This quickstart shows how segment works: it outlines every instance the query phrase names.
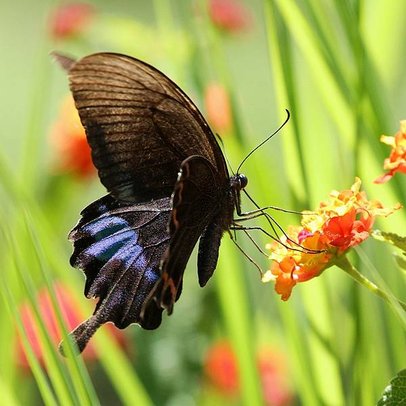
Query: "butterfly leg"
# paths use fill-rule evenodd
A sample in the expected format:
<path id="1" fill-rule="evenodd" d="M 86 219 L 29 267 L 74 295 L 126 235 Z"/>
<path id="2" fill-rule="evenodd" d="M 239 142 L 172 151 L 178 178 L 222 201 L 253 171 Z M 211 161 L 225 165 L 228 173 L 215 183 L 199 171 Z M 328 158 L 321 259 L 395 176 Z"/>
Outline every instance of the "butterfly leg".
<path id="1" fill-rule="evenodd" d="M 250 257 L 236 241 L 236 240 L 231 237 L 231 239 L 235 245 L 240 251 L 248 260 L 250 262 L 256 267 L 260 275 L 261 278 L 263 274 L 263 272 L 260 267 L 254 260 L 254 259 Z"/>

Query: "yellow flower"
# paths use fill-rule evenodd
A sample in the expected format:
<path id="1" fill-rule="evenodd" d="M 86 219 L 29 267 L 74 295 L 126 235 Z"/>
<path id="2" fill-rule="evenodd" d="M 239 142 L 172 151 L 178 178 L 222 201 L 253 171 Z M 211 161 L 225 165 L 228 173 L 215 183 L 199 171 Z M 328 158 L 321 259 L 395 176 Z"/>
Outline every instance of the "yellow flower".
<path id="1" fill-rule="evenodd" d="M 380 141 L 392 147 L 389 157 L 385 159 L 384 164 L 384 169 L 388 171 L 388 172 L 381 176 L 377 178 L 374 182 L 380 184 L 384 183 L 391 179 L 394 175 L 397 172 L 406 174 L 406 120 L 400 121 L 400 130 L 396 133 L 394 137 L 382 135 Z"/>
<path id="2" fill-rule="evenodd" d="M 365 192 L 360 191 L 361 181 L 357 177 L 351 188 L 342 192 L 332 191 L 328 201 L 320 203 L 319 207 L 313 212 L 303 212 L 302 227 L 291 227 L 288 231 L 289 238 L 283 237 L 280 242 L 274 242 L 266 247 L 271 250 L 270 258 L 272 261 L 270 270 L 263 276 L 263 282 L 275 281 L 275 291 L 281 295 L 282 300 L 286 300 L 290 297 L 292 289 L 297 283 L 306 281 L 318 276 L 326 269 L 334 264 L 334 259 L 343 254 L 352 247 L 358 245 L 369 236 L 376 216 L 387 216 L 402 206 L 398 205 L 391 209 L 385 208 L 380 202 L 368 200 Z"/>

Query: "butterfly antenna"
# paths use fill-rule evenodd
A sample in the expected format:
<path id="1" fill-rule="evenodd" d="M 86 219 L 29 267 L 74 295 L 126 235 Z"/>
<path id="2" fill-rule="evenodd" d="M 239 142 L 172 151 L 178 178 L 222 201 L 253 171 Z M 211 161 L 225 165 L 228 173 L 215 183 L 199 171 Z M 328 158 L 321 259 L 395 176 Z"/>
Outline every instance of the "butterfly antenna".
<path id="1" fill-rule="evenodd" d="M 269 254 L 264 251 L 254 239 L 250 234 L 248 229 L 243 229 L 243 231 L 247 236 L 249 239 L 259 252 L 267 258 L 269 258 Z"/>
<path id="2" fill-rule="evenodd" d="M 75 63 L 76 61 L 72 58 L 66 55 L 61 54 L 55 51 L 53 51 L 49 54 L 54 58 L 54 60 L 58 62 L 59 64 L 65 71 L 69 72 L 69 71 Z"/>
<path id="3" fill-rule="evenodd" d="M 286 125 L 290 118 L 290 113 L 288 109 L 285 109 L 287 116 L 284 122 L 270 135 L 263 141 L 250 152 L 248 154 L 242 161 L 239 166 L 237 170 L 237 173 L 240 173 L 240 170 L 242 166 L 249 157 L 257 150 L 263 145 L 267 142 L 276 134 Z"/>
<path id="4" fill-rule="evenodd" d="M 224 149 L 224 142 L 220 135 L 217 133 L 215 133 L 215 135 L 218 141 L 221 145 L 222 149 Z"/>
<path id="5" fill-rule="evenodd" d="M 253 258 L 251 258 L 237 242 L 232 237 L 231 239 L 232 241 L 235 245 L 240 251 L 248 260 L 251 263 L 255 266 L 259 273 L 260 277 L 264 276 L 263 275 L 263 272 L 260 266 L 255 262 Z"/>
<path id="6" fill-rule="evenodd" d="M 226 153 L 226 149 L 222 138 L 221 137 L 218 133 L 215 133 L 215 135 L 221 146 L 221 148 L 223 151 L 224 152 L 223 155 L 225 158 L 227 165 L 230 169 L 230 170 L 233 175 L 235 174 L 232 168 L 231 162 L 230 162 Z"/>

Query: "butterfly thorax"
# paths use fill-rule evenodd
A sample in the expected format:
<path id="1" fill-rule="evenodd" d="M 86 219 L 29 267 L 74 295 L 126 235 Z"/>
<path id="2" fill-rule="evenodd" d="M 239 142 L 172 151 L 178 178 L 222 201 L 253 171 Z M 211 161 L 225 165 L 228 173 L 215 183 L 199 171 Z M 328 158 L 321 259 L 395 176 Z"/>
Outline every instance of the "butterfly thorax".
<path id="1" fill-rule="evenodd" d="M 238 174 L 237 172 L 237 174 L 230 177 L 230 188 L 232 196 L 233 209 L 237 210 L 237 214 L 241 213 L 241 199 L 240 194 L 241 190 L 245 188 L 247 186 L 248 182 L 248 178 L 243 174 Z"/>

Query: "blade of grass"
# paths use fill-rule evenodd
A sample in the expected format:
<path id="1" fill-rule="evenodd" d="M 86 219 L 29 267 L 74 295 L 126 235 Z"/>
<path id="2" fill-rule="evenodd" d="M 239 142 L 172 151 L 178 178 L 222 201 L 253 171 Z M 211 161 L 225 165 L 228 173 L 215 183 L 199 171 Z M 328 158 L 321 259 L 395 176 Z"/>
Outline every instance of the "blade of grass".
<path id="1" fill-rule="evenodd" d="M 1 274 L 0 281 L 2 287 L 0 291 L 7 310 L 10 316 L 10 325 L 12 319 L 15 323 L 18 330 L 27 359 L 45 405 L 54 406 L 58 404 L 51 388 L 39 362 L 31 347 L 18 310 L 19 307 L 14 298 L 13 292 L 9 289 L 11 284 L 6 279 L 6 273 L 2 272 Z M 4 239 L 9 247 L 11 239 L 2 225 L 2 232 L 5 238 Z M 13 270 L 17 273 L 18 271 L 13 266 Z"/>
<path id="2" fill-rule="evenodd" d="M 130 363 L 126 358 L 123 352 L 107 334 L 98 333 L 95 339 L 95 343 L 99 342 L 99 345 L 96 345 L 101 363 L 106 373 L 110 379 L 118 394 L 124 403 L 129 405 L 136 404 L 141 406 L 148 405 L 152 403 L 149 399 L 148 395 L 145 390 L 136 373 L 132 368 Z M 75 365 L 77 357 L 72 354 L 67 358 L 69 359 L 73 356 L 71 360 L 74 364 L 75 369 L 81 370 L 81 365 Z M 39 238 L 42 241 L 48 241 L 48 238 L 43 237 L 43 232 Z M 83 386 L 85 391 L 87 382 L 85 380 L 84 384 L 80 382 Z M 92 394 L 91 400 L 95 402 L 95 395 Z M 41 231 L 41 229 L 38 225 L 36 230 Z M 64 339 L 70 342 L 65 335 Z M 86 308 L 86 313 L 90 310 Z M 57 266 L 61 266 L 58 262 Z M 51 262 L 56 262 L 55 259 Z"/>
<path id="3" fill-rule="evenodd" d="M 11 182 L 5 185 L 10 193 L 9 197 L 14 201 L 13 205 L 17 211 L 25 213 L 25 218 L 26 234 L 28 234 L 34 253 L 37 259 L 42 281 L 41 284 L 46 284 L 50 295 L 54 311 L 56 315 L 60 330 L 67 336 L 66 330 L 66 326 L 63 326 L 62 317 L 52 288 L 51 277 L 46 267 L 41 248 L 37 241 L 44 241 L 35 235 L 33 222 L 33 218 L 28 214 L 30 209 L 36 211 L 36 204 L 31 204 L 25 205 L 24 202 L 31 199 L 19 190 L 16 182 Z M 71 357 L 67 362 L 69 373 L 69 377 L 65 375 L 66 379 L 73 384 L 74 389 L 73 393 L 76 393 L 82 404 L 99 404 L 98 400 L 91 382 L 83 363 L 80 358 L 75 357 Z M 37 222 L 37 228 L 40 228 L 39 222 Z M 52 345 L 51 353 L 55 351 Z M 73 347 L 71 351 L 73 355 Z"/>
<path id="4" fill-rule="evenodd" d="M 13 393 L 10 391 L 10 387 L 1 379 L 0 380 L 0 391 L 2 398 L 2 402 L 4 405 L 11 406 L 18 406 L 19 404 Z M 47 406 L 50 403 L 46 403 Z"/>
<path id="5" fill-rule="evenodd" d="M 219 32 L 213 24 L 209 16 L 206 1 L 202 0 L 199 3 L 199 8 L 203 17 L 201 27 L 190 27 L 196 42 L 200 48 L 200 53 L 204 58 L 204 71 L 202 75 L 205 84 L 214 81 L 221 83 L 229 97 L 231 114 L 233 129 L 232 128 L 233 137 L 244 147 L 247 137 L 246 125 L 243 121 L 243 115 L 240 108 L 232 82 L 232 77 L 225 53 L 224 46 L 224 38 Z M 200 88 L 201 94 L 204 95 L 204 88 Z M 198 68 L 202 69 L 202 65 Z"/>
<path id="6" fill-rule="evenodd" d="M 26 120 L 27 126 L 22 153 L 22 159 L 19 177 L 19 181 L 23 184 L 35 185 L 37 177 L 42 164 L 43 136 L 45 129 L 44 122 L 46 111 L 47 111 L 51 81 L 49 79 L 52 62 L 48 55 L 50 47 L 48 42 L 45 39 L 45 28 L 42 33 L 42 39 L 38 47 L 37 58 L 34 62 L 34 66 L 31 68 L 33 72 L 32 90 L 30 88 L 30 106 Z M 45 20 L 46 16 L 44 14 L 42 23 L 39 27 L 47 27 Z"/>
<path id="7" fill-rule="evenodd" d="M 263 405 L 263 400 L 260 389 L 260 382 L 257 370 L 255 355 L 255 342 L 253 317 L 249 315 L 251 314 L 248 303 L 247 291 L 245 286 L 242 267 L 235 253 L 236 249 L 228 238 L 224 238 L 221 247 L 221 254 L 219 258 L 218 268 L 216 272 L 216 286 L 225 323 L 229 336 L 237 358 L 238 367 L 242 394 L 242 403 L 248 405 Z"/>
<path id="8" fill-rule="evenodd" d="M 295 2 L 290 0 L 275 0 L 274 4 L 277 6 L 281 16 L 284 20 L 297 44 L 305 57 L 315 78 L 315 83 L 319 84 L 318 89 L 323 98 L 325 104 L 329 111 L 331 117 L 334 121 L 342 136 L 344 136 L 351 146 L 353 141 L 349 136 L 354 133 L 346 118 L 351 117 L 351 111 L 335 79 L 315 44 L 317 44 L 314 33 L 307 23 Z"/>
<path id="9" fill-rule="evenodd" d="M 359 105 L 356 110 L 360 113 L 358 119 L 363 125 L 361 128 L 364 134 L 372 133 L 376 137 L 364 137 L 369 144 L 372 151 L 372 156 L 381 163 L 387 155 L 387 152 L 382 144 L 377 141 L 378 136 L 380 136 L 384 129 L 393 128 L 389 124 L 389 114 L 385 88 L 383 84 L 383 79 L 377 69 L 373 60 L 370 55 L 370 51 L 366 44 L 368 40 L 363 38 L 363 32 L 362 27 L 363 21 L 362 16 L 364 12 L 363 1 L 362 3 L 351 7 L 350 3 L 335 0 L 336 7 L 343 24 L 346 29 L 347 41 L 352 45 L 354 58 L 356 60 L 358 81 L 357 90 L 357 98 Z M 406 201 L 406 192 L 398 178 L 394 178 L 390 185 L 396 193 L 400 201 Z M 360 106 L 360 101 L 365 97 L 367 104 L 366 106 Z M 398 3 L 399 11 L 403 10 Z M 359 147 L 356 152 L 361 153 Z M 362 111 L 360 107 L 364 107 Z"/>
<path id="10" fill-rule="evenodd" d="M 308 183 L 309 179 L 304 159 L 302 140 L 305 137 L 301 134 L 300 115 L 300 106 L 297 100 L 297 90 L 294 77 L 291 44 L 289 36 L 285 26 L 280 22 L 280 18 L 276 14 L 278 10 L 269 7 L 266 12 L 267 19 L 268 41 L 269 47 L 272 47 L 272 55 L 279 55 L 279 60 L 273 62 L 277 67 L 273 68 L 278 71 L 278 75 L 282 76 L 279 83 L 284 83 L 284 94 L 281 100 L 287 100 L 287 105 L 292 114 L 293 133 L 295 148 L 297 154 L 299 165 L 296 178 L 299 179 L 299 183 L 303 185 L 303 200 L 302 204 L 306 207 L 310 207 L 310 200 L 305 197 L 310 197 L 310 192 Z M 290 154 L 293 148 L 289 148 Z M 280 95 L 283 90 L 279 90 Z M 274 38 L 278 38 L 277 42 Z"/>
<path id="11" fill-rule="evenodd" d="M 50 296 L 52 306 L 56 316 L 58 327 L 63 333 L 63 339 L 69 343 L 67 354 L 68 356 L 67 363 L 69 374 L 73 387 L 79 398 L 82 404 L 97 405 L 99 402 L 93 386 L 82 359 L 81 357 L 77 357 L 75 350 L 71 344 L 71 340 L 68 339 L 68 331 L 56 298 L 51 279 L 51 276 L 46 265 L 45 255 L 42 251 L 41 247 L 38 243 L 39 239 L 35 232 L 32 216 L 25 209 L 25 222 L 38 263 L 42 278 L 46 285 Z M 37 223 L 37 229 L 39 226 Z"/>
<path id="12" fill-rule="evenodd" d="M 99 346 L 99 356 L 105 371 L 111 380 L 123 402 L 128 405 L 135 404 L 142 406 L 151 404 L 148 396 L 142 384 L 138 379 L 137 375 L 124 355 L 121 349 L 120 350 L 110 337 L 102 334 L 102 339 L 103 344 Z M 81 365 L 76 363 L 74 356 L 72 360 L 76 371 L 83 372 Z M 83 383 L 77 376 L 76 378 L 82 387 L 81 392 L 89 390 L 86 388 L 87 380 Z M 92 404 L 96 404 L 96 395 L 90 392 L 89 396 L 89 400 Z M 33 236 L 33 242 L 37 239 Z M 67 335 L 63 338 L 67 339 Z M 50 284 L 49 279 L 47 284 Z"/>
<path id="13" fill-rule="evenodd" d="M 13 295 L 7 291 L 7 287 L 3 285 L 3 292 L 5 299 L 7 310 L 16 324 L 25 354 L 32 373 L 34 377 L 43 401 L 45 405 L 54 406 L 61 404 L 56 399 L 51 388 L 48 383 L 47 377 L 43 371 L 30 345 L 23 325 L 20 317 L 14 309 L 19 308 L 13 299 Z M 4 402 L 4 397 L 1 401 Z"/>
<path id="14" fill-rule="evenodd" d="M 75 377 L 70 372 L 62 363 L 62 359 L 56 350 L 56 346 L 51 341 L 47 329 L 42 318 L 41 311 L 37 303 L 36 290 L 34 286 L 34 278 L 39 284 L 44 285 L 44 280 L 41 279 L 41 272 L 38 268 L 42 265 L 35 260 L 39 255 L 29 233 L 29 226 L 27 231 L 27 225 L 24 221 L 24 216 L 20 222 L 13 227 L 13 235 L 10 234 L 10 253 L 14 266 L 17 270 L 15 277 L 22 288 L 23 297 L 27 298 L 33 315 L 33 319 L 35 324 L 41 353 L 51 381 L 59 398 L 58 402 L 65 404 L 69 404 L 77 401 L 84 405 L 92 403 L 88 399 L 87 389 L 92 394 L 91 386 L 85 390 L 77 390 L 74 383 Z M 20 213 L 25 210 L 16 203 L 15 208 Z M 18 248 L 15 244 L 17 234 L 19 243 Z M 98 404 L 97 401 L 92 404 Z"/>
<path id="15" fill-rule="evenodd" d="M 71 404 L 77 402 L 76 394 L 72 392 L 71 384 L 68 376 L 63 366 L 58 359 L 58 355 L 51 341 L 37 304 L 34 285 L 33 281 L 29 274 L 33 267 L 32 263 L 29 269 L 23 262 L 21 258 L 24 258 L 24 254 L 17 252 L 15 243 L 12 237 L 10 245 L 13 258 L 15 262 L 16 276 L 22 285 L 32 311 L 35 324 L 38 328 L 38 339 L 46 368 L 58 399 L 58 403 L 63 404 Z"/>
<path id="16" fill-rule="evenodd" d="M 313 41 L 316 41 L 320 53 L 327 64 L 342 93 L 349 105 L 354 98 L 354 92 L 352 80 L 353 72 L 353 67 L 351 63 L 348 63 L 348 59 L 351 55 L 351 50 L 346 48 L 346 43 L 339 40 L 343 37 L 343 33 L 337 23 L 339 19 L 335 14 L 335 10 L 331 8 L 331 3 L 321 3 L 316 0 L 305 0 L 303 3 L 304 10 L 310 17 L 309 25 L 314 33 Z M 325 18 L 327 14 L 330 18 Z"/>
<path id="17" fill-rule="evenodd" d="M 135 405 L 140 406 L 147 406 L 152 405 L 152 401 L 138 377 L 131 364 L 123 352 L 111 338 L 101 329 L 93 338 L 99 358 L 107 375 L 114 386 L 123 403 L 129 406 Z"/>
<path id="18" fill-rule="evenodd" d="M 293 306 L 286 306 L 285 303 L 279 303 L 279 309 L 282 320 L 282 325 L 285 332 L 291 355 L 292 370 L 294 371 L 294 380 L 296 384 L 296 390 L 300 397 L 300 401 L 306 405 L 313 405 L 322 404 L 318 392 L 314 376 L 313 368 L 314 368 L 308 342 L 308 337 L 303 332 L 307 330 L 302 324 L 302 320 L 298 317 L 298 313 Z"/>
<path id="19" fill-rule="evenodd" d="M 277 23 L 275 20 L 275 12 L 273 4 L 268 2 L 264 2 L 264 10 L 265 22 L 267 33 L 267 40 L 268 50 L 276 94 L 281 106 L 291 108 L 286 88 L 283 83 L 286 77 L 282 63 L 278 57 L 280 54 L 280 47 L 286 46 L 284 41 L 280 42 L 277 31 Z M 289 125 L 284 130 L 284 136 L 282 140 L 285 146 L 284 151 L 288 151 L 289 155 L 285 160 L 290 163 L 284 169 L 290 184 L 291 190 L 295 190 L 295 194 L 303 203 L 307 198 L 307 193 L 304 187 L 302 172 L 303 162 L 300 152 L 302 146 L 295 144 L 295 134 Z M 289 148 L 288 145 L 295 145 L 296 148 Z M 291 113 L 296 116 L 296 109 Z"/>
<path id="20" fill-rule="evenodd" d="M 366 254 L 362 247 L 356 247 L 355 250 L 369 270 L 373 275 L 379 286 L 381 290 L 383 290 L 387 296 L 388 301 L 389 301 L 393 311 L 397 316 L 401 322 L 404 328 L 406 328 L 406 312 L 399 303 L 397 299 L 391 292 L 388 286 L 374 265 Z"/>
<path id="21" fill-rule="evenodd" d="M 110 378 L 119 395 L 126 404 L 135 404 L 130 402 L 136 401 L 138 405 L 151 404 L 147 395 L 137 375 L 128 362 L 120 349 L 114 346 L 112 339 L 107 336 L 103 338 L 106 347 L 110 347 L 113 355 L 108 354 L 100 348 L 99 352 L 103 367 Z M 3 186 L 7 187 L 8 191 L 18 204 L 22 211 L 26 210 L 26 215 L 32 220 L 37 219 L 31 230 L 39 233 L 38 237 L 31 236 L 33 241 L 39 240 L 48 247 L 47 254 L 51 266 L 57 270 L 64 277 L 69 277 L 62 268 L 58 253 L 60 251 L 57 237 L 53 235 L 52 228 L 48 225 L 47 220 L 35 201 L 35 200 L 18 188 L 14 182 L 6 183 L 3 182 Z M 86 374 L 82 378 L 83 382 L 76 376 L 77 384 L 84 385 L 83 390 L 89 383 Z M 74 364 L 72 367 L 80 372 L 82 370 L 81 366 Z M 89 396 L 94 399 L 93 391 L 91 388 Z M 63 328 L 65 335 L 67 331 Z M 114 359 L 118 360 L 115 363 Z M 69 361 L 74 363 L 76 361 Z"/>
<path id="22" fill-rule="evenodd" d="M 299 383 L 303 389 L 308 385 L 309 376 L 312 381 L 312 385 L 314 392 L 301 390 L 304 396 L 309 396 L 305 403 L 326 402 L 331 395 L 336 399 L 345 399 L 341 385 L 340 362 L 334 340 L 333 327 L 328 313 L 319 311 L 316 315 L 313 311 L 316 300 L 321 300 L 322 304 L 317 308 L 322 309 L 333 308 L 329 296 L 325 294 L 326 287 L 318 285 L 318 289 L 314 287 L 309 294 L 304 296 L 303 305 L 307 310 L 310 323 L 309 334 L 299 345 L 298 341 L 291 340 L 295 355 L 305 353 L 307 358 L 308 371 L 300 370 Z M 268 41 L 272 58 L 272 67 L 277 73 L 280 83 L 284 84 L 279 91 L 283 99 L 289 99 L 289 105 L 296 106 L 295 75 L 294 63 L 289 54 L 289 39 L 279 15 L 279 8 L 274 7 L 275 2 L 266 2 L 265 7 L 265 13 L 267 25 Z M 306 152 L 302 145 L 306 141 L 299 120 L 295 126 L 296 138 L 293 144 L 302 163 L 301 167 L 306 168 Z M 318 62 L 324 73 L 330 75 L 325 60 L 320 57 Z M 303 40 L 306 47 L 310 49 L 314 46 L 310 38 Z M 309 60 L 317 55 L 317 49 L 313 49 L 308 56 Z M 307 176 L 306 171 L 302 169 L 298 177 Z M 321 361 L 324 365 L 323 371 L 316 367 Z M 293 21 L 285 21 L 290 31 Z M 310 190 L 308 187 L 306 193 L 307 198 L 311 199 Z M 329 80 L 335 87 L 335 79 L 332 75 Z M 292 145 L 287 145 L 287 151 L 291 155 Z M 289 316 L 284 314 L 283 320 L 289 323 Z M 346 101 L 344 97 L 341 102 L 346 105 Z M 302 32 L 303 37 L 309 32 Z M 296 335 L 288 333 L 289 337 Z M 345 114 L 350 114 L 348 109 Z M 291 322 L 289 328 L 293 327 Z M 335 92 L 339 92 L 338 87 Z M 292 108 L 293 112 L 298 112 Z"/>

